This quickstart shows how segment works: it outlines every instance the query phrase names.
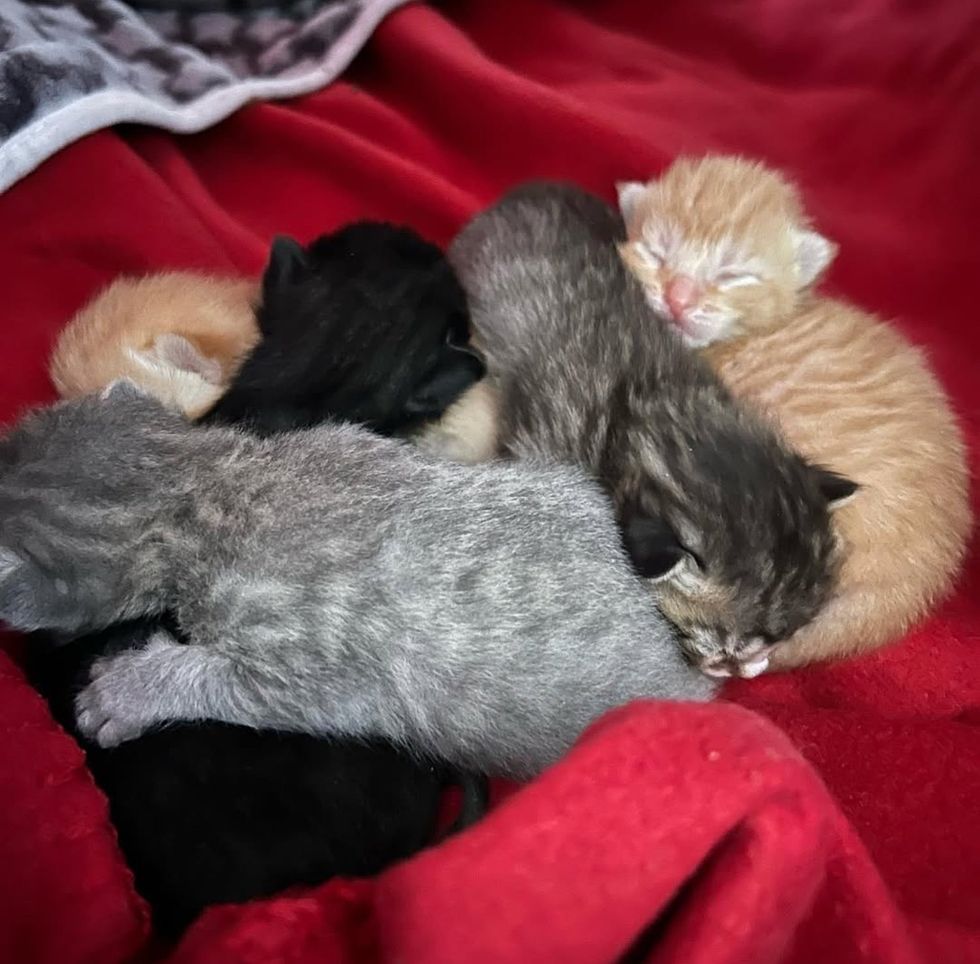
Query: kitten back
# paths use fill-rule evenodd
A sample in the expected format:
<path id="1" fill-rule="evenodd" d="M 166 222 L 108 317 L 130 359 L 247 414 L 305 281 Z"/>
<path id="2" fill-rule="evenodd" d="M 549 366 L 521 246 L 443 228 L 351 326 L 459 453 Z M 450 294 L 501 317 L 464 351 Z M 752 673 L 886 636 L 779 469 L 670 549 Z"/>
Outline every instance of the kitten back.
<path id="1" fill-rule="evenodd" d="M 48 371 L 60 396 L 70 398 L 97 391 L 121 378 L 129 378 L 165 403 L 194 418 L 215 403 L 258 338 L 255 310 L 259 287 L 249 279 L 216 277 L 190 272 L 166 272 L 142 277 L 120 277 L 97 295 L 66 324 L 55 346 Z"/>

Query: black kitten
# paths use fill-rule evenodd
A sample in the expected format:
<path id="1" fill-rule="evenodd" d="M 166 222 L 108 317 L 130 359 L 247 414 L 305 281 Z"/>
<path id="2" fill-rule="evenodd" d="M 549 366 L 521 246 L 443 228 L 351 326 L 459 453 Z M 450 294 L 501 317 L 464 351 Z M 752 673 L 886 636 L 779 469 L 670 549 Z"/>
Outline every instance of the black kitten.
<path id="1" fill-rule="evenodd" d="M 319 884 L 333 875 L 368 876 L 424 847 L 434 837 L 442 790 L 451 775 L 446 768 L 421 763 L 382 741 L 362 743 L 277 733 L 215 723 L 177 724 L 106 751 L 82 739 L 93 775 L 109 800 L 113 822 L 140 892 L 152 906 L 155 927 L 164 936 L 178 936 L 208 905 L 265 897 L 290 886 Z M 73 699 L 87 681 L 93 659 L 145 642 L 159 625 L 153 619 L 130 622 L 61 645 L 39 633 L 31 635 L 26 668 L 32 683 L 47 696 L 55 718 L 75 735 Z M 456 826 L 472 822 L 485 808 L 485 782 L 463 778 L 463 808 Z"/>
<path id="2" fill-rule="evenodd" d="M 177 936 L 208 905 L 269 895 L 291 885 L 319 883 L 334 875 L 368 875 L 418 850 L 433 838 L 442 787 L 456 781 L 464 791 L 462 809 L 453 830 L 477 819 L 487 807 L 487 781 L 417 760 L 387 744 L 322 739 L 209 723 L 178 724 L 107 751 L 83 740 L 92 772 L 108 797 L 119 840 L 161 934 Z M 386 435 L 438 414 L 483 372 L 481 361 L 459 347 L 467 338 L 466 300 L 439 250 L 405 229 L 359 223 L 317 241 L 306 251 L 287 239 L 276 240 L 264 280 L 264 304 L 260 318 L 265 340 L 247 362 L 225 398 L 204 420 L 241 422 L 262 433 L 305 427 L 331 418 L 365 422 Z M 28 671 L 61 723 L 75 735 L 73 701 L 96 657 L 145 642 L 158 624 L 148 620 L 113 627 L 66 644 L 37 633 L 29 648 Z"/>
<path id="3" fill-rule="evenodd" d="M 229 390 L 203 421 L 245 423 L 262 434 L 316 424 L 329 417 L 361 423 L 384 435 L 402 432 L 437 416 L 485 373 L 482 361 L 466 347 L 469 331 L 465 295 L 442 252 L 410 230 L 383 223 L 358 222 L 318 239 L 305 248 L 290 238 L 276 238 L 263 279 L 259 325 L 263 339 L 243 365 Z"/>

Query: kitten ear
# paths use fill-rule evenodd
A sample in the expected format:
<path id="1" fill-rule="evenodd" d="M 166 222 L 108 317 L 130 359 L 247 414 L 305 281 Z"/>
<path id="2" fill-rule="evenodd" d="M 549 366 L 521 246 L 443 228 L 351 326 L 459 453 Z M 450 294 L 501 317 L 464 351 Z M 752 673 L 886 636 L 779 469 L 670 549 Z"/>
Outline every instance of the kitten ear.
<path id="1" fill-rule="evenodd" d="M 103 401 L 112 398 L 121 398 L 146 397 L 147 393 L 133 380 L 127 377 L 123 377 L 110 382 L 101 392 L 100 397 Z M 134 356 L 138 357 L 138 353 L 132 353 Z"/>
<path id="2" fill-rule="evenodd" d="M 804 288 L 814 283 L 830 265 L 837 253 L 837 245 L 815 231 L 794 229 L 792 236 L 794 249 L 794 257 L 799 287 Z"/>
<path id="3" fill-rule="evenodd" d="M 483 377 L 486 370 L 483 361 L 471 351 L 447 343 L 436 367 L 422 383 L 418 385 L 405 404 L 406 413 L 417 417 L 434 418 L 439 416 L 468 388 Z"/>
<path id="4" fill-rule="evenodd" d="M 658 582 L 673 577 L 685 563 L 687 554 L 673 531 L 662 519 L 639 514 L 631 516 L 623 522 L 621 530 L 624 546 L 636 571 L 641 577 Z"/>
<path id="5" fill-rule="evenodd" d="M 828 506 L 831 510 L 835 510 L 848 503 L 860 487 L 859 484 L 833 471 L 816 466 L 815 470 L 820 490 L 827 501 Z"/>
<path id="6" fill-rule="evenodd" d="M 283 235 L 275 236 L 272 243 L 269 259 L 263 275 L 263 290 L 273 289 L 280 286 L 298 283 L 303 278 L 309 267 L 307 253 L 303 246 L 293 238 Z"/>
<path id="7" fill-rule="evenodd" d="M 152 351 L 156 359 L 165 366 L 197 375 L 210 384 L 221 385 L 224 380 L 220 362 L 203 354 L 195 344 L 186 337 L 170 333 L 157 336 Z"/>
<path id="8" fill-rule="evenodd" d="M 647 190 L 647 185 L 641 182 L 631 181 L 633 182 L 617 182 L 616 187 L 620 211 L 624 221 L 629 225 L 635 214 L 640 200 Z"/>

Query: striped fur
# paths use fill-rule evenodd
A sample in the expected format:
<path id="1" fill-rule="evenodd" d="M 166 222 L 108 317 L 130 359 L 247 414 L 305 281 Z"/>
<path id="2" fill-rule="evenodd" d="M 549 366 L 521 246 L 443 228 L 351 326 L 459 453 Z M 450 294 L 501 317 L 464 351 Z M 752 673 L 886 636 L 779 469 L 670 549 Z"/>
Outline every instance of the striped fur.
<path id="1" fill-rule="evenodd" d="M 126 376 L 149 393 L 192 418 L 206 412 L 221 396 L 260 335 L 254 312 L 260 292 L 256 281 L 177 271 L 139 277 L 120 277 L 74 315 L 61 333 L 50 363 L 51 378 L 62 398 L 73 398 L 97 391 Z"/>
<path id="2" fill-rule="evenodd" d="M 376 737 L 488 774 L 530 777 L 562 755 L 588 724 L 613 707 L 638 698 L 709 699 L 715 686 L 683 661 L 673 631 L 626 560 L 607 497 L 577 469 L 496 464 L 464 467 L 425 457 L 404 444 L 349 425 L 330 425 L 263 438 L 231 428 L 194 426 L 125 382 L 102 396 L 67 401 L 29 415 L 0 443 L 0 619 L 21 630 L 44 628 L 74 633 L 171 609 L 189 645 L 158 629 L 143 648 L 120 651 L 93 663 L 91 681 L 76 701 L 79 731 L 104 747 L 125 741 L 164 721 L 206 720 L 354 739 Z"/>
<path id="3" fill-rule="evenodd" d="M 465 439 L 466 432 L 493 424 L 496 406 L 497 452 L 510 458 L 578 463 L 603 482 L 613 499 L 628 548 L 641 571 L 650 576 L 661 608 L 682 630 L 687 654 L 708 673 L 753 672 L 770 642 L 786 638 L 811 619 L 830 594 L 837 560 L 821 473 L 793 452 L 766 423 L 738 407 L 714 375 L 666 326 L 651 318 L 640 288 L 624 269 L 613 246 L 622 236 L 622 223 L 604 202 L 569 186 L 541 184 L 518 188 L 468 225 L 450 247 L 450 257 L 467 291 L 477 344 L 485 354 L 493 386 L 480 400 L 472 390 L 457 406 L 453 426 L 476 451 L 486 439 Z M 469 409 L 477 401 L 487 410 L 476 414 Z"/>

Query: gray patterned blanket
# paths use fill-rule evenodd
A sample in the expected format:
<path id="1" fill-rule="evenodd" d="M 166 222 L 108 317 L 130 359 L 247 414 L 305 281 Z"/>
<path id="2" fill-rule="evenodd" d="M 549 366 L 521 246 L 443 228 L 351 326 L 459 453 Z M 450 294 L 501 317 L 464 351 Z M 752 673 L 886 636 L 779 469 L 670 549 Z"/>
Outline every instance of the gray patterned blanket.
<path id="1" fill-rule="evenodd" d="M 281 0 L 275 7 L 234 0 L 197 5 L 196 13 L 175 2 L 176 11 L 151 1 L 134 6 L 116 0 L 0 0 L 0 192 L 66 145 L 91 132 L 121 122 L 139 122 L 187 134 L 216 123 L 250 100 L 297 96 L 328 84 L 346 67 L 385 15 L 408 0 Z"/>

